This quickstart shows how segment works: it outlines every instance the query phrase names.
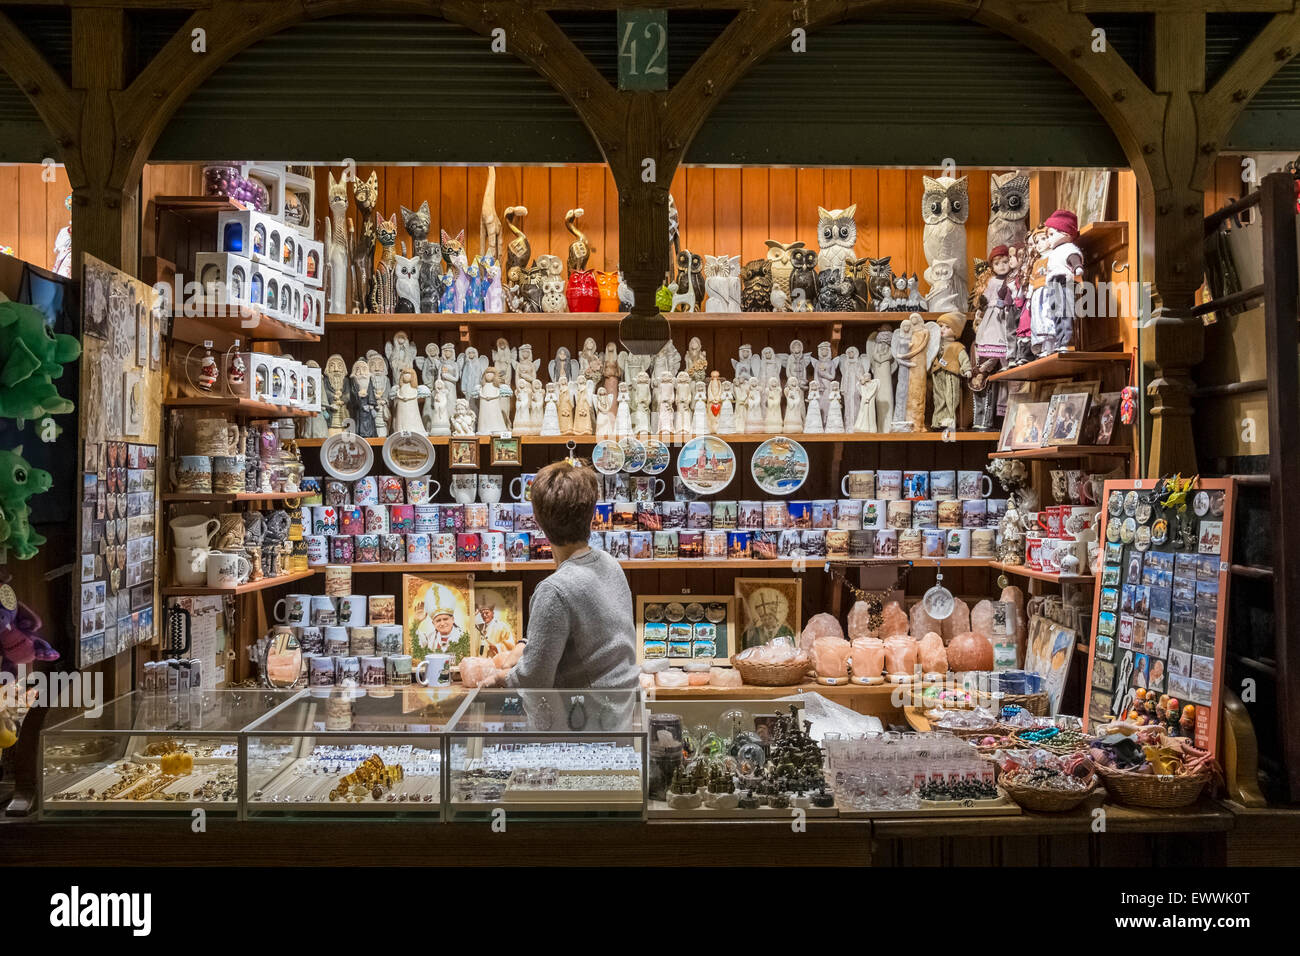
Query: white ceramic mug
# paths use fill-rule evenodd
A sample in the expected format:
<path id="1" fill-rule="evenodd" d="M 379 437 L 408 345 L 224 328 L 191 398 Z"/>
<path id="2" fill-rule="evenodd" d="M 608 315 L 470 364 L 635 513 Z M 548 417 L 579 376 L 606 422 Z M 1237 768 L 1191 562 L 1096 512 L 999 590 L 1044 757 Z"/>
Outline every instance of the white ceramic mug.
<path id="1" fill-rule="evenodd" d="M 328 595 L 313 595 L 309 602 L 310 625 L 320 627 L 338 625 L 338 615 L 336 598 Z"/>
<path id="2" fill-rule="evenodd" d="M 499 503 L 502 495 L 502 476 L 498 474 L 481 474 L 477 476 L 478 497 L 480 502 L 490 505 Z"/>
<path id="3" fill-rule="evenodd" d="M 849 471 L 841 480 L 841 493 L 846 498 L 866 500 L 874 497 L 876 485 L 875 473 L 870 470 Z"/>
<path id="4" fill-rule="evenodd" d="M 208 547 L 177 547 L 173 553 L 173 574 L 178 585 L 185 586 L 203 586 L 207 580 L 207 564 L 209 552 Z"/>
<path id="5" fill-rule="evenodd" d="M 364 595 L 345 595 L 337 598 L 338 620 L 339 626 L 358 627 L 366 624 L 367 600 Z"/>
<path id="6" fill-rule="evenodd" d="M 432 654 L 425 657 L 414 669 L 414 677 L 421 684 L 434 687 L 450 685 L 450 666 L 453 656 L 448 654 Z"/>
<path id="7" fill-rule="evenodd" d="M 453 500 L 460 504 L 467 504 L 475 501 L 478 485 L 478 475 L 452 475 L 450 483 L 450 492 Z"/>
<path id="8" fill-rule="evenodd" d="M 531 491 L 533 482 L 536 477 L 536 473 L 524 473 L 512 478 L 509 489 L 511 497 L 518 502 L 531 501 Z"/>
<path id="9" fill-rule="evenodd" d="M 977 498 L 986 498 L 990 496 L 993 490 L 992 477 L 987 473 L 980 471 L 957 471 L 957 498 L 964 500 L 973 500 Z"/>
<path id="10" fill-rule="evenodd" d="M 310 608 L 311 594 L 289 594 L 277 600 L 273 608 L 272 616 L 279 624 L 297 627 L 307 627 L 310 622 Z"/>
<path id="11" fill-rule="evenodd" d="M 191 514 L 174 517 L 170 523 L 173 534 L 175 546 L 179 548 L 208 549 L 220 528 L 220 523 L 218 519 L 209 515 Z"/>
<path id="12" fill-rule="evenodd" d="M 207 570 L 208 586 L 212 588 L 230 588 L 244 583 L 248 580 L 252 569 L 251 562 L 243 553 L 214 551 L 209 553 L 207 561 Z"/>

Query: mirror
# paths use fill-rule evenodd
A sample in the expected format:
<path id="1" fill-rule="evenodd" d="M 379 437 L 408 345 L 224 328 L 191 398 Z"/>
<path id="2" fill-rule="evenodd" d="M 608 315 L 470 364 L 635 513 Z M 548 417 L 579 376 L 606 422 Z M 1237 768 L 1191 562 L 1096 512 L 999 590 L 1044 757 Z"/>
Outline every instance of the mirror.
<path id="1" fill-rule="evenodd" d="M 262 664 L 263 679 L 267 686 L 275 688 L 288 688 L 294 686 L 298 681 L 302 672 L 303 658 L 300 643 L 290 628 L 274 628 L 268 636 L 265 653 Z"/>

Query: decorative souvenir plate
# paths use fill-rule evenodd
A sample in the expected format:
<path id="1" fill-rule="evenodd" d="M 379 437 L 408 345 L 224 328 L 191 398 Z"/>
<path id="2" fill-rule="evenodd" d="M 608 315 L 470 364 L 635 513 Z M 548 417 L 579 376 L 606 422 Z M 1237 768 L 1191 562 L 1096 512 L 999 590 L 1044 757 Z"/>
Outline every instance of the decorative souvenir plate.
<path id="1" fill-rule="evenodd" d="M 392 473 L 405 478 L 421 477 L 432 469 L 435 459 L 434 447 L 426 436 L 411 432 L 399 432 L 388 437 L 383 446 L 382 455 L 384 462 Z"/>
<path id="2" fill-rule="evenodd" d="M 650 475 L 657 475 L 666 470 L 671 460 L 671 453 L 668 445 L 657 438 L 648 438 L 645 443 L 645 462 L 641 469 L 643 473 Z"/>
<path id="3" fill-rule="evenodd" d="M 594 447 L 592 454 L 592 464 L 598 472 L 607 475 L 619 473 L 623 467 L 625 459 L 625 453 L 618 442 L 610 439 L 600 440 Z"/>
<path id="4" fill-rule="evenodd" d="M 365 476 L 370 472 L 374 459 L 373 451 L 366 440 L 351 432 L 344 432 L 326 438 L 321 447 L 320 456 L 322 468 L 332 478 L 345 481 L 353 481 Z"/>
<path id="5" fill-rule="evenodd" d="M 778 436 L 761 443 L 754 452 L 751 461 L 751 474 L 758 485 L 766 494 L 782 496 L 791 494 L 802 486 L 809 472 L 809 459 L 806 451 L 799 442 L 784 436 Z"/>
<path id="6" fill-rule="evenodd" d="M 734 478 L 737 466 L 735 454 L 729 444 L 717 436 L 703 435 L 691 439 L 683 446 L 678 455 L 678 474 L 686 488 L 698 494 L 711 494 L 723 490 Z"/>
<path id="7" fill-rule="evenodd" d="M 646 449 L 642 442 L 632 437 L 624 437 L 619 441 L 619 445 L 624 455 L 622 470 L 629 473 L 634 473 L 641 470 L 647 459 Z"/>

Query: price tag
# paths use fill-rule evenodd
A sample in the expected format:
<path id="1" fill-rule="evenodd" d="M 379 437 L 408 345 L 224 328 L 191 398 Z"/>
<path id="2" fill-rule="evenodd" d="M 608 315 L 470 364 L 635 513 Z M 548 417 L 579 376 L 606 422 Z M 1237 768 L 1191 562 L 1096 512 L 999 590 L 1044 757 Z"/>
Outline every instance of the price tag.
<path id="1" fill-rule="evenodd" d="M 655 91 L 668 89 L 667 14 L 665 9 L 640 9 L 636 10 L 619 10 L 617 18 L 618 56 L 618 86 L 620 90 Z"/>

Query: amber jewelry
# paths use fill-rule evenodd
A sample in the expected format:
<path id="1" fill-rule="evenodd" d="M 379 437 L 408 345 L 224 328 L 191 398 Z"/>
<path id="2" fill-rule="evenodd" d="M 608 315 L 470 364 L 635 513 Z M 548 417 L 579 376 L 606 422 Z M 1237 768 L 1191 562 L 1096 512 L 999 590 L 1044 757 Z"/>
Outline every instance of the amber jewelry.
<path id="1" fill-rule="evenodd" d="M 854 595 L 855 599 L 866 603 L 868 614 L 868 627 L 873 630 L 877 630 L 883 625 L 883 610 L 884 602 L 890 594 L 903 588 L 912 566 L 908 564 L 901 565 L 895 581 L 890 587 L 877 591 L 867 591 L 848 581 L 842 568 L 827 564 L 827 571 L 833 580 L 847 588 Z"/>

